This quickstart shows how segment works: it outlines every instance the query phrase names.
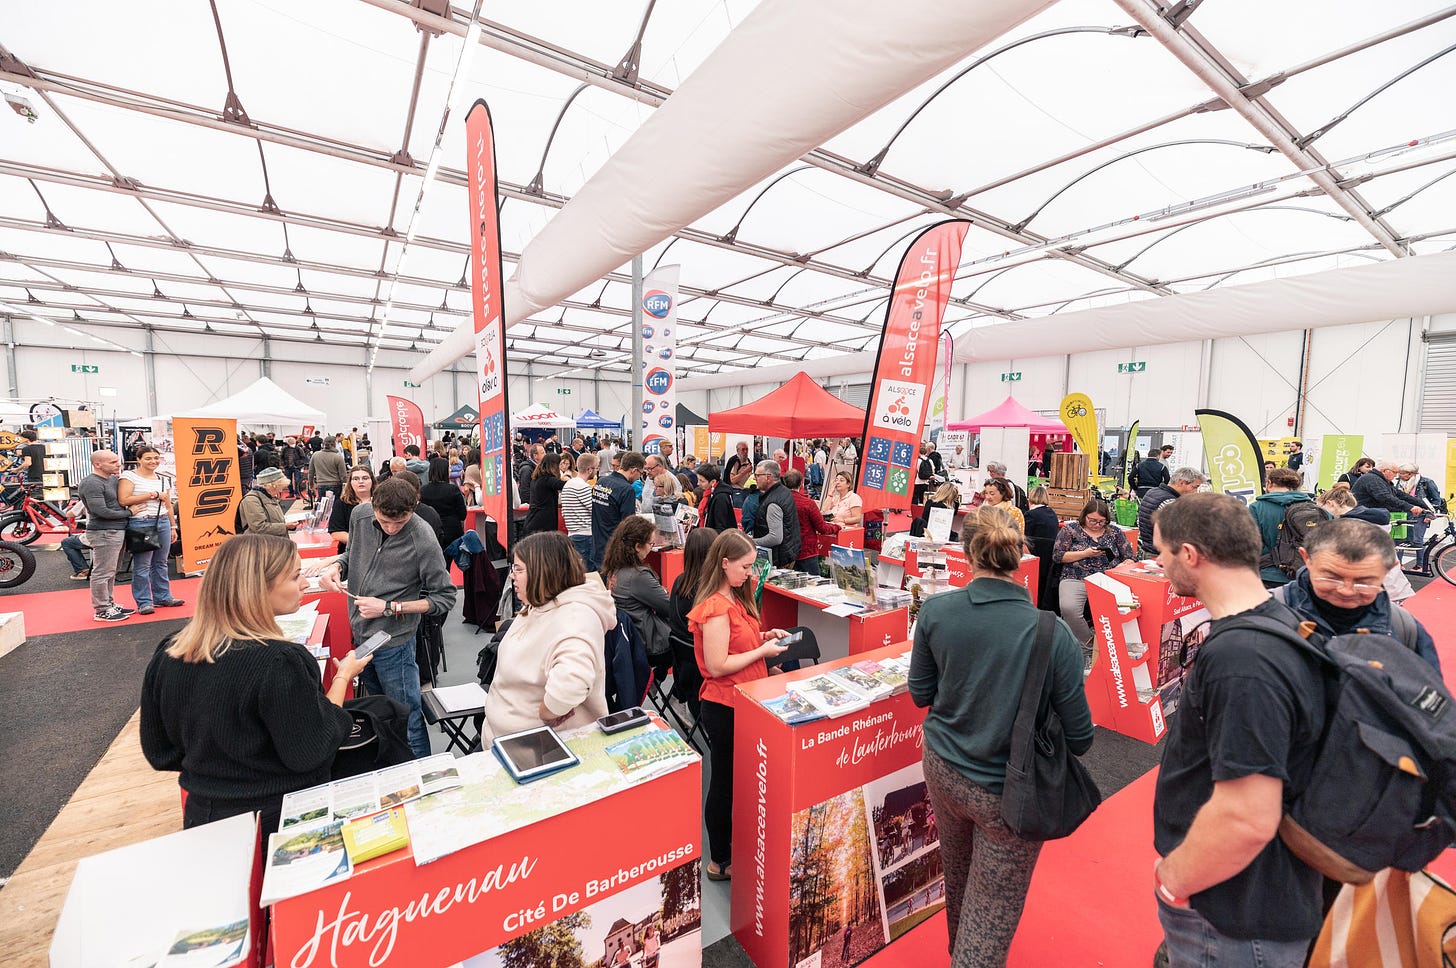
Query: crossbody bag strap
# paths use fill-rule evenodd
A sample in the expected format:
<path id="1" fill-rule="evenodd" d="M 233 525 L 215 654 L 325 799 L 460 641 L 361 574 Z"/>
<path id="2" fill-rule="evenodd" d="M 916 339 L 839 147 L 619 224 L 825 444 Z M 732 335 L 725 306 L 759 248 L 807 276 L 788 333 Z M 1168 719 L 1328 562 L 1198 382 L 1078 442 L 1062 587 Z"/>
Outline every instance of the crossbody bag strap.
<path id="1" fill-rule="evenodd" d="M 1052 638 L 1056 618 L 1051 612 L 1042 610 L 1038 614 L 1036 633 L 1019 704 L 1013 734 L 1034 729 L 1040 710 L 1043 691 L 1051 660 Z"/>

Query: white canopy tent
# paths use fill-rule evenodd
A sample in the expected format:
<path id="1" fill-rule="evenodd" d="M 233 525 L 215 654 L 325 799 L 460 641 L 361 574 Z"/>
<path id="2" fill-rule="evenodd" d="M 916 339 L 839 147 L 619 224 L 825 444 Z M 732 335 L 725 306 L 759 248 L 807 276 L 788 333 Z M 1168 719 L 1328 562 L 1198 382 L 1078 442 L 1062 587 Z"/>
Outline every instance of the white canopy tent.
<path id="1" fill-rule="evenodd" d="M 187 417 L 215 417 L 237 419 L 239 431 L 262 427 L 280 427 L 296 433 L 303 425 L 311 424 L 321 427 L 325 417 L 324 413 L 296 399 L 267 377 L 258 380 L 238 393 L 224 399 L 189 412 L 172 415 Z"/>
<path id="2" fill-rule="evenodd" d="M 682 264 L 678 374 L 750 373 L 780 363 L 801 368 L 871 347 L 905 236 L 945 216 L 973 221 L 947 321 L 955 337 L 1008 321 L 1039 347 L 1038 326 L 1055 315 L 1448 251 L 1456 242 L 1456 147 L 1446 92 L 1456 88 L 1452 5 L 1441 0 L 1378 5 L 1352 0 L 1164 4 L 1155 0 L 1002 0 L 953 6 L 931 0 L 685 0 L 628 7 L 585 0 L 493 0 L 476 22 L 468 6 L 388 0 L 322 0 L 288 7 L 240 0 L 201 4 L 24 4 L 0 27 L 0 91 L 29 101 L 36 122 L 0 113 L 0 316 L 14 320 L 22 347 L 32 335 L 142 354 L 145 332 L 207 335 L 222 355 L 255 356 L 260 338 L 341 350 L 390 349 L 418 362 L 470 319 L 462 105 L 483 96 L 496 119 L 511 361 L 538 379 L 568 373 L 623 379 L 630 373 L 630 254 Z M 691 109 L 724 104 L 715 118 Z"/>
<path id="3" fill-rule="evenodd" d="M 511 415 L 510 421 L 512 428 L 539 428 L 558 429 L 575 428 L 575 422 L 573 417 L 559 414 L 541 403 L 537 403 Z"/>

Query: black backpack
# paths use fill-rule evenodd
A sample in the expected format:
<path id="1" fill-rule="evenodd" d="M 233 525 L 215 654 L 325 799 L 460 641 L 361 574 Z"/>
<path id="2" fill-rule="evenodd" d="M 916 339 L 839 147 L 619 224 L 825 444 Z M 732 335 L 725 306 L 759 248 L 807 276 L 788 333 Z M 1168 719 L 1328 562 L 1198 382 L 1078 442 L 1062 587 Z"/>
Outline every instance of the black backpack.
<path id="1" fill-rule="evenodd" d="M 1259 564 L 1261 569 L 1275 567 L 1292 579 L 1304 565 L 1298 550 L 1304 545 L 1308 535 L 1318 525 L 1332 520 L 1332 515 L 1313 501 L 1295 501 L 1286 507 L 1278 528 L 1278 538 L 1270 552 L 1261 555 Z"/>
<path id="2" fill-rule="evenodd" d="M 347 700 L 343 708 L 354 719 L 350 734 L 341 744 L 332 768 L 331 777 L 336 780 L 363 774 L 412 761 L 415 757 L 408 741 L 408 707 L 385 695 L 366 695 Z"/>
<path id="3" fill-rule="evenodd" d="M 1418 872 L 1456 840 L 1456 709 L 1439 673 L 1407 645 L 1388 635 L 1360 631 L 1329 637 L 1319 634 L 1311 621 L 1294 625 L 1260 615 L 1235 618 L 1217 632 L 1239 627 L 1260 630 L 1318 658 L 1324 671 L 1326 696 L 1325 725 L 1306 788 L 1290 801 L 1287 791 L 1280 836 L 1297 857 L 1326 876 L 1349 884 L 1366 883 L 1385 867 Z"/>

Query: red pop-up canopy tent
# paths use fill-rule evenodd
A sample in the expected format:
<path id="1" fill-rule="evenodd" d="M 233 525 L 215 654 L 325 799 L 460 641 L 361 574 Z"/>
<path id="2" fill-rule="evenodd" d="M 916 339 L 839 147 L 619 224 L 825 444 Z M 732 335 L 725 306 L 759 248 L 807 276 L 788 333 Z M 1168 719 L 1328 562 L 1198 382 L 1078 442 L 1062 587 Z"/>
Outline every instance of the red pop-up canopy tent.
<path id="1" fill-rule="evenodd" d="M 841 400 L 822 388 L 803 372 L 799 372 L 784 385 L 752 403 L 733 409 L 710 414 L 708 421 L 710 431 L 798 439 L 819 436 L 858 436 L 864 429 L 865 412 Z"/>

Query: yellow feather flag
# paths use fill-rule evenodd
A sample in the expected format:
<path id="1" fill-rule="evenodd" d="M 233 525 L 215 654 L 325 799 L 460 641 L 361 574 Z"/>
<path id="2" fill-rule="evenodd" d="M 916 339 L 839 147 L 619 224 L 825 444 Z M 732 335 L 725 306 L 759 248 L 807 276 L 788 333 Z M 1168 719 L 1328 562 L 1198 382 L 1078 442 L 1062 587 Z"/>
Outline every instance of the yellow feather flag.
<path id="1" fill-rule="evenodd" d="M 1097 425 L 1095 412 L 1090 398 L 1085 393 L 1070 393 L 1062 400 L 1059 410 L 1060 419 L 1065 424 L 1072 435 L 1078 448 L 1084 453 L 1095 457 L 1099 452 L 1097 437 Z M 1097 465 L 1095 458 L 1092 465 L 1095 473 Z"/>

